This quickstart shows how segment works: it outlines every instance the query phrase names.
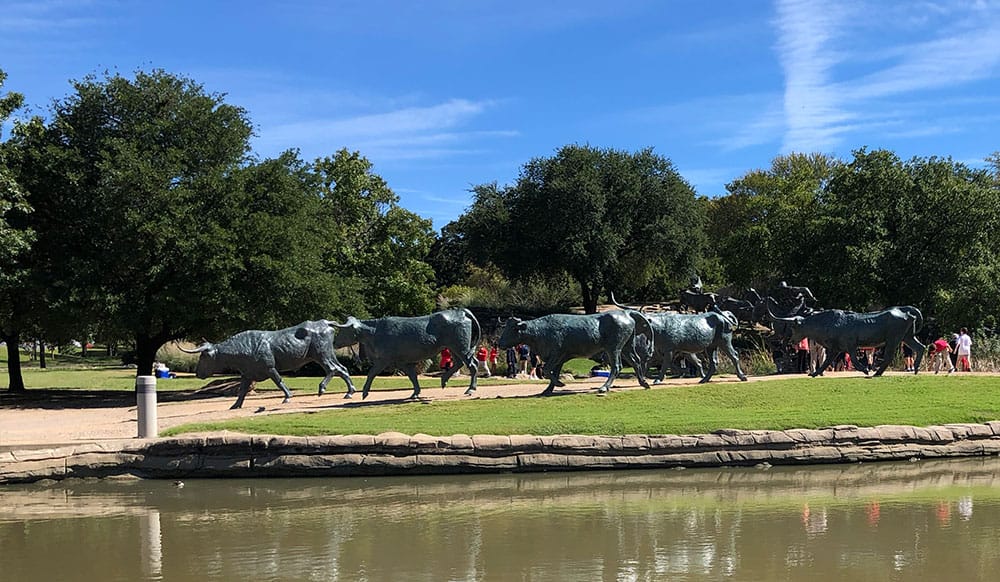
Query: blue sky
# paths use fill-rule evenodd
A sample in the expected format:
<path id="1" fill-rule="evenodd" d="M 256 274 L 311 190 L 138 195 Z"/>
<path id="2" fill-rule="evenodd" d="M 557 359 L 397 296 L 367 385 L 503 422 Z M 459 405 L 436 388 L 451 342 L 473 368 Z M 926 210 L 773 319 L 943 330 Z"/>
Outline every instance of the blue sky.
<path id="1" fill-rule="evenodd" d="M 0 66 L 9 76 L 3 90 L 23 92 L 34 113 L 44 113 L 51 100 L 70 94 L 69 80 L 109 69 L 129 74 L 137 69 L 159 68 L 195 79 L 248 111 L 256 129 L 254 151 L 263 158 L 297 147 L 306 161 L 346 147 L 364 154 L 400 197 L 402 206 L 434 220 L 435 229 L 456 218 L 471 202 L 469 187 L 485 182 L 513 183 L 523 163 L 571 143 L 634 150 L 649 147 L 669 158 L 700 195 L 724 195 L 726 183 L 790 151 L 821 152 L 847 158 L 856 147 L 888 148 L 903 157 L 939 155 L 978 166 L 1000 143 L 1000 1 L 711 1 L 468 0 L 414 2 L 397 0 L 287 2 L 219 1 L 0 0 Z"/>

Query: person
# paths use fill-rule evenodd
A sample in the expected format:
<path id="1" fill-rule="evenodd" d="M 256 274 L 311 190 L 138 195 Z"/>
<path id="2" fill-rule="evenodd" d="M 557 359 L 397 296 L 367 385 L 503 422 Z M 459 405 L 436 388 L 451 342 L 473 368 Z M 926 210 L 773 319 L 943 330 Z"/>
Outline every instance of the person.
<path id="1" fill-rule="evenodd" d="M 954 333 L 949 343 L 951 366 L 953 369 L 957 369 L 957 348 L 958 334 Z"/>
<path id="2" fill-rule="evenodd" d="M 808 338 L 802 338 L 802 340 L 798 343 L 796 351 L 797 363 L 797 372 L 804 373 L 809 370 L 810 343 Z"/>
<path id="3" fill-rule="evenodd" d="M 530 373 L 529 367 L 530 363 L 529 361 L 530 349 L 526 344 L 519 344 L 518 349 L 518 356 L 521 363 L 522 371 L 525 375 Z"/>
<path id="4" fill-rule="evenodd" d="M 489 352 L 489 362 L 492 370 L 498 370 L 497 364 L 498 356 L 498 349 L 496 345 L 491 345 Z"/>
<path id="5" fill-rule="evenodd" d="M 442 372 L 446 372 L 450 370 L 453 366 L 453 362 L 452 355 L 449 348 L 445 347 L 441 352 L 440 356 L 440 367 Z"/>
<path id="6" fill-rule="evenodd" d="M 967 328 L 962 327 L 956 342 L 955 354 L 957 358 L 955 367 L 962 371 L 972 372 L 971 355 L 972 338 L 967 334 Z"/>
<path id="7" fill-rule="evenodd" d="M 530 379 L 544 379 L 543 363 L 537 353 L 532 353 L 530 357 L 531 359 L 531 368 Z"/>
<path id="8" fill-rule="evenodd" d="M 863 347 L 858 350 L 863 358 L 858 361 L 866 365 L 866 374 L 874 368 L 875 347 Z M 859 366 L 855 366 L 856 370 Z"/>
<path id="9" fill-rule="evenodd" d="M 951 349 L 944 337 L 940 337 L 929 346 L 929 354 L 932 360 L 933 369 L 935 374 L 938 374 L 943 365 L 950 373 L 954 371 L 950 357 Z"/>
<path id="10" fill-rule="evenodd" d="M 826 349 L 819 343 L 813 340 L 809 342 L 810 351 L 809 373 L 814 374 L 826 360 Z"/>
<path id="11" fill-rule="evenodd" d="M 517 374 L 517 364 L 518 358 L 516 346 L 511 346 L 506 351 L 507 375 L 508 378 L 515 378 Z"/>
<path id="12" fill-rule="evenodd" d="M 905 342 L 901 343 L 903 352 L 904 360 L 905 371 L 910 372 L 914 371 L 914 352 Z"/>
<path id="13" fill-rule="evenodd" d="M 847 352 L 840 352 L 836 357 L 833 363 L 834 371 L 840 372 L 841 371 L 849 371 L 853 369 L 851 357 Z"/>
<path id="14" fill-rule="evenodd" d="M 488 366 L 489 351 L 485 345 L 480 345 L 480 346 L 476 353 L 476 357 L 479 368 L 479 375 L 484 378 L 491 376 L 489 365 Z"/>
<path id="15" fill-rule="evenodd" d="M 535 369 L 535 374 L 538 379 L 546 379 L 545 370 L 545 366 L 543 361 L 538 357 Z"/>

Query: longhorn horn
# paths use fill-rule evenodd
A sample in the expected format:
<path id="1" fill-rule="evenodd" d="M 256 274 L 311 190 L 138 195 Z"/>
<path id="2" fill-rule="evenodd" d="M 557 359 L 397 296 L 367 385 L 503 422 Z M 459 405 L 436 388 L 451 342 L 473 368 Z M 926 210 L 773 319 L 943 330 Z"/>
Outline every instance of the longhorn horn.
<path id="1" fill-rule="evenodd" d="M 773 320 L 777 321 L 792 322 L 796 321 L 796 317 L 801 317 L 797 315 L 781 317 L 776 316 L 771 309 L 771 304 L 772 302 L 776 303 L 771 296 L 767 296 L 765 300 L 765 305 L 767 313 Z M 800 304 L 790 313 L 798 314 L 804 305 L 805 303 L 804 299 L 800 298 Z"/>
<path id="2" fill-rule="evenodd" d="M 212 343 L 205 341 L 202 344 L 193 350 L 186 349 L 179 344 L 177 344 L 177 348 L 181 351 L 185 353 L 192 354 L 197 354 L 206 351 L 212 347 Z"/>

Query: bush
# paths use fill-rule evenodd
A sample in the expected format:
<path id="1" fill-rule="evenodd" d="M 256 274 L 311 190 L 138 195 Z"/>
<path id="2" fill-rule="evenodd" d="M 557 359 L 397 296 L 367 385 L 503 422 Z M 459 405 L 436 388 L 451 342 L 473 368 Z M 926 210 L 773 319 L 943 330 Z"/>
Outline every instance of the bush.
<path id="1" fill-rule="evenodd" d="M 171 342 L 161 347 L 157 352 L 155 357 L 157 362 L 161 362 L 167 366 L 172 372 L 195 372 L 199 358 L 199 354 L 188 354 L 181 351 L 176 342 Z"/>

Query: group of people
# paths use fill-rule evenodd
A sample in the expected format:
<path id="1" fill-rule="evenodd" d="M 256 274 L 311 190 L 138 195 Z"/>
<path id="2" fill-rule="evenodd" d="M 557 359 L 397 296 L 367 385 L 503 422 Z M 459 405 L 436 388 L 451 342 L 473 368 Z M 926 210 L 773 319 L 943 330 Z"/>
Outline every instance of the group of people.
<path id="1" fill-rule="evenodd" d="M 932 360 L 932 367 L 935 373 L 939 373 L 942 368 L 947 368 L 949 374 L 958 371 L 972 372 L 971 352 L 972 340 L 968 333 L 967 328 L 962 327 L 959 333 L 953 334 L 951 342 L 946 341 L 944 337 L 940 337 L 928 347 L 928 353 Z"/>
<path id="2" fill-rule="evenodd" d="M 529 347 L 525 343 L 506 349 L 506 378 L 516 378 L 520 373 L 531 379 L 544 379 L 543 363 L 538 355 L 531 352 Z M 478 367 L 478 373 L 480 377 L 490 377 L 494 371 L 498 372 L 498 361 L 499 351 L 497 345 L 489 346 L 484 343 L 477 348 L 475 355 Z M 444 348 L 440 355 L 440 370 L 445 371 L 449 370 L 455 365 L 453 356 L 449 348 Z"/>
<path id="3" fill-rule="evenodd" d="M 962 327 L 958 333 L 953 334 L 950 342 L 942 336 L 927 346 L 928 368 L 938 374 L 942 369 L 950 373 L 958 371 L 972 372 L 971 352 L 972 340 L 966 327 Z M 797 362 L 797 371 L 803 373 L 813 373 L 825 361 L 826 350 L 820 345 L 805 338 L 796 346 Z M 868 368 L 871 369 L 875 363 L 877 349 L 868 347 L 860 349 L 858 354 L 840 353 L 834 361 L 833 367 L 836 371 L 856 369 L 858 363 L 851 358 L 864 358 Z M 906 343 L 901 345 L 905 371 L 911 372 L 915 371 L 914 352 Z M 777 364 L 780 354 L 776 352 L 774 356 Z M 779 369 L 779 374 L 784 371 Z"/>

